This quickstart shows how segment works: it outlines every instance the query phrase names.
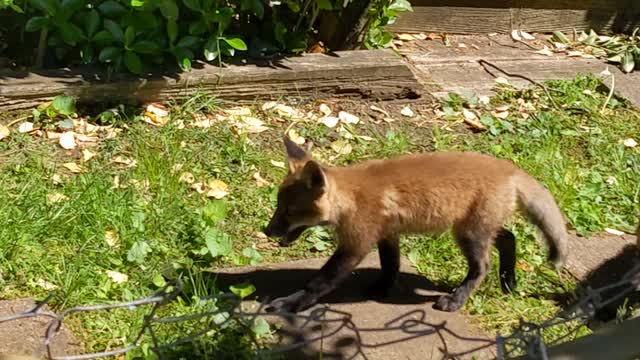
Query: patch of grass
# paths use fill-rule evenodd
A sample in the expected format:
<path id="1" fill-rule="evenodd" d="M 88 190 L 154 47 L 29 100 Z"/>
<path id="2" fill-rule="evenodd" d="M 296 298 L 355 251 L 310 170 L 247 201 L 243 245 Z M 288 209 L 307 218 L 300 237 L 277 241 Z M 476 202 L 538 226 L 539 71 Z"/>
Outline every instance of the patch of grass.
<path id="1" fill-rule="evenodd" d="M 296 245 L 288 248 L 275 247 L 257 234 L 266 224 L 274 208 L 277 186 L 286 171 L 271 162 L 285 160 L 280 137 L 290 121 L 279 122 L 267 112 L 259 115 L 272 129 L 260 134 L 238 134 L 224 121 L 205 129 L 179 126 L 181 121 L 189 125 L 197 114 L 219 112 L 219 104 L 211 98 L 201 94 L 188 102 L 172 106 L 170 124 L 156 128 L 141 121 L 138 115 L 131 115 L 122 133 L 93 150 L 99 155 L 85 163 L 78 152 L 63 152 L 56 144 L 23 134 L 12 135 L 0 144 L 0 229 L 0 297 L 45 297 L 46 291 L 36 284 L 43 280 L 60 288 L 55 307 L 138 299 L 158 290 L 167 281 L 180 276 L 188 285 L 177 301 L 162 309 L 164 315 L 188 314 L 224 305 L 196 301 L 221 291 L 207 269 L 261 262 L 271 262 L 330 254 L 335 247 L 331 233 L 322 228 L 308 231 Z M 367 121 L 344 128 L 352 134 L 352 152 L 338 157 L 330 144 L 346 135 L 313 122 L 300 122 L 295 129 L 314 144 L 312 151 L 318 158 L 334 165 L 418 151 L 455 149 L 480 151 L 511 159 L 550 188 L 574 227 L 583 234 L 609 227 L 631 231 L 637 218 L 639 197 L 640 155 L 638 149 L 625 148 L 619 141 L 640 134 L 640 114 L 614 97 L 603 114 L 599 113 L 607 95 L 594 78 L 580 77 L 570 82 L 550 82 L 556 102 L 566 107 L 563 111 L 554 110 L 541 91 L 502 91 L 489 106 L 508 105 L 516 110 L 522 100 L 531 102 L 537 108 L 525 122 L 515 117 L 503 119 L 510 124 L 492 133 L 473 134 L 466 130 L 451 132 L 439 129 L 443 124 L 435 121 L 433 128 L 418 128 L 413 121 L 376 124 Z M 522 318 L 533 322 L 549 318 L 560 308 L 553 296 L 572 290 L 574 283 L 560 277 L 546 265 L 546 252 L 534 238 L 534 228 L 517 217 L 509 225 L 517 238 L 519 290 L 513 295 L 503 295 L 499 288 L 496 253 L 491 274 L 465 308 L 486 330 L 508 332 Z M 436 237 L 419 236 L 402 239 L 403 251 L 431 281 L 454 287 L 465 277 L 466 263 L 449 234 Z M 145 312 L 120 312 L 81 315 L 78 319 L 87 351 L 98 351 L 123 345 L 135 337 Z M 251 335 L 237 324 L 172 353 L 174 357 L 197 353 L 197 358 L 220 358 L 225 354 L 249 355 L 252 348 Z M 180 179 L 188 171 L 197 183 L 218 179 L 229 185 L 228 195 L 219 201 L 206 198 Z M 203 323 L 169 326 L 157 331 L 160 339 L 167 342 Z M 86 170 L 80 174 L 70 174 L 60 165 L 75 160 Z M 106 273 L 113 270 L 128 276 L 127 282 L 117 283 Z M 117 156 L 137 162 L 131 167 L 111 161 Z M 47 197 L 54 192 L 66 196 L 66 201 L 52 202 Z M 269 184 L 259 187 L 253 176 L 257 171 Z M 128 358 L 146 357 L 144 349 L 128 354 Z M 62 183 L 54 184 L 53 175 L 61 175 Z M 459 108 L 468 104 L 461 102 L 448 105 Z M 117 117 L 106 119 L 112 123 L 122 123 Z"/>

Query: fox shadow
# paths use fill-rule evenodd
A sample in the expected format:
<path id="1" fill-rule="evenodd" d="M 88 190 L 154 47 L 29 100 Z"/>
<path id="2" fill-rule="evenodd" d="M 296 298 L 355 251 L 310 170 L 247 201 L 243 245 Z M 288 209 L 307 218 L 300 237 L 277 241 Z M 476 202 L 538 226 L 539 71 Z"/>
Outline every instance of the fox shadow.
<path id="1" fill-rule="evenodd" d="M 379 279 L 381 269 L 364 267 L 356 270 L 330 293 L 319 299 L 319 303 L 332 304 L 339 304 L 363 302 L 369 300 L 374 300 L 381 303 L 394 304 L 423 304 L 436 301 L 440 295 L 450 292 L 451 288 L 437 285 L 420 275 L 404 272 L 398 273 L 398 281 L 396 285 L 387 297 L 373 299 L 367 296 L 367 289 Z M 245 282 L 249 282 L 255 286 L 256 291 L 245 299 L 267 302 L 279 297 L 286 296 L 303 288 L 310 279 L 316 274 L 319 269 L 291 268 L 293 269 L 258 269 L 247 272 L 213 272 L 212 275 L 216 277 L 216 285 L 221 289 L 227 290 L 229 286 Z"/>

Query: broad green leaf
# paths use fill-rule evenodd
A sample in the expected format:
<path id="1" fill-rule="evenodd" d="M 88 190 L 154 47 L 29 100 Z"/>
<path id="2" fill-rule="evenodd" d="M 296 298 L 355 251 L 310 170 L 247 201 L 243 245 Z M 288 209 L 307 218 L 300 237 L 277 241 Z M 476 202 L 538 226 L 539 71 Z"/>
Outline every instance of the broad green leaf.
<path id="1" fill-rule="evenodd" d="M 127 261 L 137 263 L 139 264 L 143 263 L 146 257 L 152 250 L 150 246 L 144 241 L 136 241 L 133 245 L 128 252 L 127 257 Z"/>
<path id="2" fill-rule="evenodd" d="M 177 23 L 174 19 L 169 19 L 167 22 L 167 33 L 169 40 L 169 44 L 174 44 L 177 38 L 179 31 Z"/>
<path id="3" fill-rule="evenodd" d="M 278 21 L 275 25 L 274 29 L 274 33 L 275 39 L 283 46 L 287 45 L 286 44 L 286 35 L 288 30 L 287 29 L 283 23 L 279 22 Z"/>
<path id="4" fill-rule="evenodd" d="M 224 220 L 227 214 L 228 210 L 227 203 L 223 200 L 212 200 L 203 208 L 202 215 L 204 219 L 209 225 L 213 225 L 217 224 L 220 220 Z"/>
<path id="5" fill-rule="evenodd" d="M 84 35 L 82 31 L 78 26 L 74 24 L 69 22 L 64 22 L 66 23 L 61 24 L 58 29 L 61 36 L 64 42 L 71 46 L 75 46 L 78 41 L 84 38 Z"/>
<path id="6" fill-rule="evenodd" d="M 56 1 L 54 0 L 29 0 L 29 2 L 35 6 L 37 8 L 45 12 L 50 16 L 54 16 L 56 13 Z"/>
<path id="7" fill-rule="evenodd" d="M 256 289 L 254 285 L 248 282 L 243 282 L 243 283 L 232 285 L 229 288 L 232 293 L 238 296 L 242 299 L 243 299 L 252 294 L 256 291 Z"/>
<path id="8" fill-rule="evenodd" d="M 145 222 L 147 215 L 143 212 L 138 211 L 133 213 L 131 217 L 132 223 L 132 227 L 138 231 L 140 232 L 144 232 L 145 230 Z"/>
<path id="9" fill-rule="evenodd" d="M 204 55 L 206 60 L 208 61 L 212 61 L 218 57 L 220 53 L 220 50 L 218 46 L 218 41 L 215 37 L 211 37 L 206 43 L 204 47 Z"/>
<path id="10" fill-rule="evenodd" d="M 76 101 L 74 97 L 65 95 L 59 95 L 54 98 L 52 103 L 52 107 L 59 113 L 63 115 L 70 115 L 76 112 Z"/>
<path id="11" fill-rule="evenodd" d="M 136 8 L 143 7 L 145 4 L 145 0 L 131 0 L 130 4 L 131 4 L 132 7 L 138 7 Z"/>
<path id="12" fill-rule="evenodd" d="M 618 63 L 622 62 L 622 58 L 623 56 L 622 54 L 619 54 L 612 56 L 607 59 L 610 62 L 614 63 Z"/>
<path id="13" fill-rule="evenodd" d="M 211 17 L 211 21 L 219 23 L 221 28 L 221 31 L 227 28 L 231 21 L 235 15 L 234 11 L 231 8 L 225 7 L 214 11 Z"/>
<path id="14" fill-rule="evenodd" d="M 93 38 L 93 42 L 101 46 L 104 46 L 113 43 L 115 40 L 113 36 L 110 31 L 104 30 L 100 30 Z"/>
<path id="15" fill-rule="evenodd" d="M 122 29 L 119 24 L 114 21 L 109 19 L 105 19 L 104 22 L 104 28 L 110 32 L 114 39 L 120 42 L 124 42 L 124 33 Z"/>
<path id="16" fill-rule="evenodd" d="M 202 40 L 198 37 L 194 36 L 185 36 L 179 40 L 176 46 L 177 47 L 188 48 L 192 48 L 198 45 L 198 43 Z"/>
<path id="17" fill-rule="evenodd" d="M 287 46 L 286 46 L 288 50 L 294 53 L 300 53 L 305 51 L 307 47 L 306 41 L 304 35 L 302 34 L 295 34 L 295 35 L 288 39 L 287 40 Z"/>
<path id="18" fill-rule="evenodd" d="M 127 10 L 123 5 L 116 1 L 112 0 L 107 1 L 103 2 L 97 7 L 100 12 L 104 15 L 108 17 L 113 18 L 121 17 Z"/>
<path id="19" fill-rule="evenodd" d="M 635 66 L 635 61 L 632 53 L 630 52 L 626 52 L 622 58 L 621 65 L 622 70 L 626 73 L 628 73 L 632 72 Z"/>
<path id="20" fill-rule="evenodd" d="M 56 125 L 58 128 L 68 130 L 73 129 L 74 125 L 74 124 L 73 120 L 68 118 L 68 119 L 63 120 L 56 123 Z"/>
<path id="21" fill-rule="evenodd" d="M 27 32 L 31 32 L 40 30 L 45 27 L 49 26 L 49 19 L 46 17 L 40 17 L 36 16 L 38 17 L 33 17 L 29 19 L 25 25 L 25 28 Z"/>
<path id="22" fill-rule="evenodd" d="M 125 65 L 129 71 L 133 73 L 138 75 L 142 73 L 142 62 L 138 55 L 135 52 L 131 51 L 126 51 L 125 54 L 124 59 Z"/>
<path id="23" fill-rule="evenodd" d="M 116 60 L 120 55 L 122 50 L 118 47 L 112 46 L 107 46 L 107 47 L 101 50 L 99 56 L 98 54 L 98 58 L 101 62 L 112 63 L 116 61 Z"/>
<path id="24" fill-rule="evenodd" d="M 221 256 L 229 256 L 232 252 L 232 244 L 231 240 L 227 234 L 219 232 L 219 231 L 213 228 L 210 228 L 205 235 L 205 242 L 210 253 L 213 258 Z"/>
<path id="25" fill-rule="evenodd" d="M 138 53 L 145 54 L 154 54 L 160 52 L 161 49 L 159 45 L 152 41 L 142 40 L 143 41 L 139 41 L 132 45 L 131 49 L 136 52 Z"/>
<path id="26" fill-rule="evenodd" d="M 191 69 L 191 61 L 194 57 L 193 52 L 189 49 L 181 47 L 177 47 L 173 49 L 173 53 L 175 56 L 178 64 L 183 70 L 187 71 Z"/>
<path id="27" fill-rule="evenodd" d="M 152 278 L 152 283 L 156 286 L 160 288 L 164 287 L 166 284 L 166 282 L 162 274 L 158 273 Z"/>
<path id="28" fill-rule="evenodd" d="M 145 30 L 152 30 L 156 29 L 159 25 L 159 21 L 156 19 L 156 15 L 151 11 L 137 11 L 133 12 L 129 12 L 121 18 L 120 23 L 123 28 L 130 26 L 133 26 L 135 29 L 140 31 Z"/>
<path id="29" fill-rule="evenodd" d="M 63 19 L 67 20 L 77 12 L 86 6 L 86 0 L 62 0 L 60 7 L 60 11 Z"/>
<path id="30" fill-rule="evenodd" d="M 262 317 L 258 317 L 253 324 L 251 328 L 253 333 L 259 338 L 270 334 L 270 326 L 268 322 L 263 318 Z"/>
<path id="31" fill-rule="evenodd" d="M 554 31 L 553 34 L 556 39 L 560 42 L 564 44 L 568 44 L 569 43 L 569 39 L 563 33 L 559 31 Z"/>
<path id="32" fill-rule="evenodd" d="M 88 37 L 91 38 L 98 31 L 100 24 L 100 16 L 98 12 L 94 9 L 92 9 L 87 15 L 87 16 L 85 20 L 85 30 Z"/>
<path id="33" fill-rule="evenodd" d="M 259 264 L 262 259 L 262 257 L 260 253 L 255 249 L 251 247 L 248 247 L 243 249 L 242 255 L 250 260 L 250 265 L 255 265 Z"/>
<path id="34" fill-rule="evenodd" d="M 127 27 L 124 33 L 124 43 L 125 47 L 129 48 L 133 42 L 135 38 L 136 34 L 135 30 L 132 26 L 128 26 L 130 27 Z"/>
<path id="35" fill-rule="evenodd" d="M 189 26 L 189 33 L 192 35 L 199 35 L 204 34 L 207 30 L 207 25 L 205 21 L 203 20 L 198 20 L 200 21 L 192 22 Z"/>
<path id="36" fill-rule="evenodd" d="M 168 19 L 172 19 L 174 20 L 178 18 L 179 12 L 178 6 L 176 5 L 175 0 L 161 0 L 159 4 L 159 8 L 164 17 Z"/>
<path id="37" fill-rule="evenodd" d="M 199 0 L 183 0 L 183 3 L 190 9 L 197 12 L 198 11 L 200 11 L 201 7 L 200 2 Z"/>
<path id="38" fill-rule="evenodd" d="M 333 9 L 333 7 L 330 0 L 317 0 L 318 8 L 321 10 L 327 10 L 329 11 Z"/>
<path id="39" fill-rule="evenodd" d="M 237 37 L 228 38 L 226 37 L 219 38 L 223 40 L 233 48 L 237 50 L 244 51 L 248 50 L 247 49 L 247 45 L 246 44 L 241 38 Z"/>

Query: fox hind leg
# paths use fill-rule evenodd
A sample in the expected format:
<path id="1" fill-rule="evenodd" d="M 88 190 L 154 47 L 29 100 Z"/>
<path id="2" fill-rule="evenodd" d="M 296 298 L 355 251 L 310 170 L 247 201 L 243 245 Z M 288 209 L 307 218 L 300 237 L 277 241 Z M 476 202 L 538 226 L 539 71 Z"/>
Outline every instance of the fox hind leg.
<path id="1" fill-rule="evenodd" d="M 498 232 L 495 238 L 495 245 L 499 252 L 499 270 L 501 286 L 503 293 L 513 292 L 517 286 L 517 281 L 515 273 L 516 255 L 515 235 L 510 231 L 503 227 Z"/>
<path id="2" fill-rule="evenodd" d="M 383 238 L 378 243 L 378 249 L 381 269 L 380 278 L 367 289 L 367 296 L 373 298 L 384 298 L 390 295 L 391 291 L 396 286 L 400 265 L 400 260 L 399 237 L 395 235 Z"/>
<path id="3" fill-rule="evenodd" d="M 462 283 L 450 294 L 444 295 L 439 298 L 434 306 L 436 309 L 449 312 L 456 311 L 463 306 L 469 297 L 484 279 L 488 270 L 490 263 L 490 247 L 495 235 L 495 231 L 486 231 L 477 226 L 472 230 L 464 229 L 466 228 L 461 226 L 454 229 L 454 233 L 457 241 L 468 263 L 468 272 Z"/>

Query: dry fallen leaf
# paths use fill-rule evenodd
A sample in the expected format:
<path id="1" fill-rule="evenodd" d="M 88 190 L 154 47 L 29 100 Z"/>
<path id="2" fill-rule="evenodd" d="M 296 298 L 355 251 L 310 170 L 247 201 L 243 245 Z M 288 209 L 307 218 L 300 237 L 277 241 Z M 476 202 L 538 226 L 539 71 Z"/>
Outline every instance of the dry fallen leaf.
<path id="1" fill-rule="evenodd" d="M 625 233 L 616 229 L 607 228 L 603 229 L 608 233 L 613 235 L 620 236 L 624 235 Z"/>
<path id="2" fill-rule="evenodd" d="M 490 101 L 490 97 L 485 95 L 483 95 L 478 97 L 478 102 L 481 104 L 485 105 L 489 103 Z"/>
<path id="3" fill-rule="evenodd" d="M 258 187 L 262 187 L 267 185 L 270 183 L 263 178 L 262 177 L 259 172 L 255 172 L 252 176 L 252 177 L 256 182 Z"/>
<path id="4" fill-rule="evenodd" d="M 618 184 L 618 181 L 616 177 L 610 175 L 610 176 L 607 177 L 606 182 L 609 185 L 613 186 Z"/>
<path id="5" fill-rule="evenodd" d="M 120 156 L 116 156 L 110 161 L 113 163 L 124 165 L 126 165 L 126 167 L 134 167 L 137 165 L 137 161 L 132 159 L 127 158 Z"/>
<path id="6" fill-rule="evenodd" d="M 337 153 L 342 155 L 346 155 L 352 152 L 353 148 L 352 147 L 347 141 L 343 140 L 336 140 L 330 145 L 333 150 Z"/>
<path id="7" fill-rule="evenodd" d="M 82 168 L 78 165 L 76 163 L 70 162 L 68 163 L 64 163 L 63 166 L 65 168 L 73 173 L 78 173 L 82 172 Z"/>
<path id="8" fill-rule="evenodd" d="M 348 124 L 356 124 L 359 122 L 359 118 L 356 116 L 351 114 L 344 111 L 340 111 L 338 115 L 338 117 L 343 123 Z"/>
<path id="9" fill-rule="evenodd" d="M 51 179 L 52 183 L 56 185 L 60 185 L 62 183 L 62 179 L 60 175 L 58 174 L 54 174 Z"/>
<path id="10" fill-rule="evenodd" d="M 226 113 L 233 116 L 246 116 L 251 115 L 251 109 L 250 109 L 246 107 L 233 107 L 235 108 L 225 109 L 224 112 Z"/>
<path id="11" fill-rule="evenodd" d="M 324 104 L 320 104 L 319 109 L 319 110 L 323 115 L 328 116 L 332 113 L 331 107 L 330 109 L 329 106 L 323 103 Z"/>
<path id="12" fill-rule="evenodd" d="M 506 78 L 502 77 L 497 77 L 496 79 L 495 77 L 495 82 L 499 84 L 509 85 L 509 81 Z"/>
<path id="13" fill-rule="evenodd" d="M 466 109 L 463 109 L 464 122 L 472 126 L 477 129 L 482 130 L 486 129 L 486 126 L 481 122 L 480 122 L 475 113 Z"/>
<path id="14" fill-rule="evenodd" d="M 119 175 L 115 175 L 113 179 L 113 184 L 111 188 L 112 189 L 118 189 L 120 186 L 120 179 Z"/>
<path id="15" fill-rule="evenodd" d="M 553 53 L 550 48 L 545 45 L 544 44 L 544 48 L 540 50 L 536 51 L 536 53 L 547 56 L 553 56 Z"/>
<path id="16" fill-rule="evenodd" d="M 98 138 L 96 134 L 84 135 L 86 134 L 77 134 L 76 132 L 75 136 L 75 140 L 81 142 L 93 143 L 97 143 L 99 139 Z"/>
<path id="17" fill-rule="evenodd" d="M 320 122 L 326 126 L 330 128 L 334 128 L 338 123 L 339 119 L 336 117 L 328 116 L 320 119 Z"/>
<path id="18" fill-rule="evenodd" d="M 464 43 L 458 43 L 458 48 L 467 48 L 467 45 Z"/>
<path id="19" fill-rule="evenodd" d="M 183 164 L 179 163 L 175 164 L 174 164 L 172 168 L 172 173 L 173 173 L 177 172 L 181 170 L 183 166 Z"/>
<path id="20" fill-rule="evenodd" d="M 526 40 L 534 40 L 536 39 L 535 36 L 532 35 L 524 31 L 520 31 L 522 30 L 519 31 L 522 38 Z"/>
<path id="21" fill-rule="evenodd" d="M 282 104 L 278 104 L 276 107 L 276 112 L 281 116 L 292 116 L 295 112 L 295 111 L 292 107 Z"/>
<path id="22" fill-rule="evenodd" d="M 217 179 L 209 181 L 207 185 L 209 189 L 206 194 L 207 197 L 211 197 L 216 199 L 220 199 L 224 197 L 229 194 L 228 189 L 228 185 L 222 181 Z"/>
<path id="23" fill-rule="evenodd" d="M 206 184 L 202 183 L 198 182 L 200 183 L 196 183 L 192 184 L 191 188 L 192 188 L 197 191 L 197 192 L 201 194 L 205 192 L 206 190 Z"/>
<path id="24" fill-rule="evenodd" d="M 236 127 L 237 126 L 241 132 L 254 133 L 260 133 L 265 131 L 269 129 L 268 127 L 264 126 L 264 122 L 258 118 L 247 116 L 241 116 L 241 122 L 236 123 Z"/>
<path id="25" fill-rule="evenodd" d="M 406 106 L 402 108 L 400 112 L 403 116 L 408 117 L 412 117 L 414 116 L 414 112 L 408 107 L 410 106 Z"/>
<path id="26" fill-rule="evenodd" d="M 49 282 L 48 282 L 43 279 L 39 279 L 37 282 L 37 285 L 46 290 L 49 291 L 53 290 L 58 288 L 58 286 Z"/>
<path id="27" fill-rule="evenodd" d="M 567 52 L 567 56 L 572 57 L 581 57 L 583 54 L 583 52 L 573 50 L 575 51 L 569 51 Z"/>
<path id="28" fill-rule="evenodd" d="M 462 112 L 464 117 L 468 120 L 472 120 L 477 119 L 477 115 L 473 112 L 467 109 L 463 109 Z"/>
<path id="29" fill-rule="evenodd" d="M 188 172 L 183 172 L 185 173 L 182 173 L 179 179 L 179 182 L 184 182 L 190 184 L 194 183 L 195 181 L 194 175 L 192 173 Z"/>
<path id="30" fill-rule="evenodd" d="M 18 131 L 22 133 L 26 133 L 32 131 L 34 127 L 34 124 L 30 122 L 23 122 L 25 123 L 21 123 L 18 128 Z"/>
<path id="31" fill-rule="evenodd" d="M 416 39 L 412 34 L 402 33 L 396 35 L 396 38 L 403 41 L 412 41 Z"/>
<path id="32" fill-rule="evenodd" d="M 396 120 L 392 118 L 386 117 L 382 119 L 384 120 L 383 121 L 390 123 L 391 122 L 395 122 Z"/>
<path id="33" fill-rule="evenodd" d="M 273 166 L 285 169 L 285 163 L 281 161 L 270 160 L 270 162 Z"/>
<path id="34" fill-rule="evenodd" d="M 104 236 L 105 241 L 109 247 L 114 248 L 118 247 L 119 245 L 119 236 L 117 232 L 113 230 L 106 230 Z"/>
<path id="35" fill-rule="evenodd" d="M 296 130 L 294 129 L 290 129 L 288 132 L 288 137 L 295 143 L 299 145 L 301 145 L 305 143 L 306 141 L 306 139 L 298 134 Z"/>
<path id="36" fill-rule="evenodd" d="M 0 124 L 0 140 L 1 140 L 9 136 L 10 134 L 10 130 L 7 126 L 3 125 Z"/>
<path id="37" fill-rule="evenodd" d="M 165 106 L 161 104 L 156 103 L 152 103 L 147 105 L 146 110 L 148 112 L 150 112 L 160 117 L 165 117 L 169 115 L 169 112 Z"/>
<path id="38" fill-rule="evenodd" d="M 106 273 L 113 281 L 114 283 L 119 284 L 128 281 L 128 275 L 119 272 L 108 270 L 107 269 Z"/>
<path id="39" fill-rule="evenodd" d="M 388 112 L 383 109 L 380 108 L 374 105 L 371 105 L 370 108 L 372 110 L 380 113 L 383 114 L 388 117 L 389 116 Z"/>
<path id="40" fill-rule="evenodd" d="M 68 199 L 68 197 L 63 194 L 56 192 L 51 193 L 47 194 L 47 199 L 50 204 L 53 204 L 58 202 L 63 201 Z"/>
<path id="41" fill-rule="evenodd" d="M 522 41 L 522 39 L 519 33 L 519 30 L 513 30 L 512 29 L 511 34 L 512 39 L 518 41 Z"/>
<path id="42" fill-rule="evenodd" d="M 521 270 L 526 272 L 530 272 L 534 270 L 533 266 L 523 260 L 518 260 L 516 264 L 516 267 Z"/>
<path id="43" fill-rule="evenodd" d="M 422 40 L 426 40 L 428 38 L 427 34 L 423 33 L 418 33 L 420 34 L 414 34 L 414 37 L 417 39 Z"/>
<path id="44" fill-rule="evenodd" d="M 73 131 L 68 131 L 61 134 L 59 139 L 59 143 L 61 147 L 68 150 L 76 148 L 76 144 Z"/>
<path id="45" fill-rule="evenodd" d="M 46 135 L 47 139 L 58 139 L 60 138 L 62 134 L 57 132 L 50 131 L 46 131 Z"/>
<path id="46" fill-rule="evenodd" d="M 144 121 L 150 124 L 158 126 L 165 125 L 168 120 L 169 111 L 164 106 L 160 104 L 153 103 L 146 106 L 144 117 Z"/>
<path id="47" fill-rule="evenodd" d="M 635 139 L 631 138 L 628 138 L 623 141 L 623 145 L 626 147 L 633 148 L 637 146 L 638 144 Z"/>
<path id="48" fill-rule="evenodd" d="M 496 110 L 491 111 L 491 115 L 495 117 L 496 118 L 505 120 L 510 114 L 508 110 L 506 110 L 500 111 L 496 109 Z"/>
<path id="49" fill-rule="evenodd" d="M 274 101 L 268 101 L 263 104 L 261 108 L 263 110 L 261 111 L 266 111 L 270 110 L 274 108 L 278 105 L 278 103 Z"/>

